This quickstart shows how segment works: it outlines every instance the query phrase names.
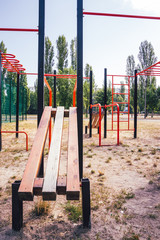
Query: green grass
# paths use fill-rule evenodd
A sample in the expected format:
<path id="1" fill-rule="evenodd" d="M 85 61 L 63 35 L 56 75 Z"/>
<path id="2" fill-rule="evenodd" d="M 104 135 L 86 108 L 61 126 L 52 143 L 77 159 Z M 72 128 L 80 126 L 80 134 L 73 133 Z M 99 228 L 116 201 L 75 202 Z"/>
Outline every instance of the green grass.
<path id="1" fill-rule="evenodd" d="M 41 200 L 40 201 L 36 203 L 33 210 L 31 211 L 37 216 L 47 215 L 49 213 L 50 205 L 49 203 L 45 201 L 45 202 Z"/>
<path id="2" fill-rule="evenodd" d="M 81 220 L 82 218 L 82 209 L 80 205 L 76 206 L 75 205 L 71 205 L 70 202 L 66 202 L 68 203 L 65 205 L 65 210 L 68 216 L 68 219 L 74 222 L 77 222 Z"/>

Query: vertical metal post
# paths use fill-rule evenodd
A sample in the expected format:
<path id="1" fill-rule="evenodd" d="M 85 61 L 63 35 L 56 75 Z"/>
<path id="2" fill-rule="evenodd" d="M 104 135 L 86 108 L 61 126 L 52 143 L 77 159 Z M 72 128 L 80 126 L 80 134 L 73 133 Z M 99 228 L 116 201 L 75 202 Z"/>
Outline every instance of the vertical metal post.
<path id="1" fill-rule="evenodd" d="M 11 90 L 12 92 L 11 86 L 12 88 L 11 84 L 12 86 L 12 79 L 10 77 L 10 123 L 12 119 L 11 115 L 12 117 L 12 93 Z"/>
<path id="2" fill-rule="evenodd" d="M 77 0 L 77 108 L 78 126 L 78 134 L 79 160 L 80 178 L 81 180 L 83 176 L 83 0 Z"/>
<path id="3" fill-rule="evenodd" d="M 135 70 L 135 82 L 134 97 L 134 138 L 137 138 L 137 70 Z"/>
<path id="4" fill-rule="evenodd" d="M 19 131 L 19 73 L 17 73 L 17 92 L 16 107 L 16 131 Z M 16 133 L 16 138 L 18 138 L 18 133 Z"/>
<path id="5" fill-rule="evenodd" d="M 0 152 L 2 149 L 2 138 L 1 134 L 2 120 L 2 111 L 1 113 L 2 109 L 2 65 L 1 58 L 2 60 L 1 53 L 0 51 Z"/>
<path id="6" fill-rule="evenodd" d="M 83 227 L 86 228 L 91 228 L 91 215 L 90 198 L 90 182 L 88 178 L 84 178 L 86 179 L 82 179 L 82 205 L 83 221 Z"/>
<path id="7" fill-rule="evenodd" d="M 12 185 L 12 229 L 16 231 L 18 231 L 22 228 L 23 224 L 23 201 L 20 200 L 18 195 L 18 191 L 20 184 L 21 181 L 15 181 Z"/>
<path id="8" fill-rule="evenodd" d="M 105 67 L 104 72 L 104 107 L 107 103 L 107 70 Z M 107 136 L 107 110 L 105 107 L 104 112 L 104 138 L 108 137 Z"/>
<path id="9" fill-rule="evenodd" d="M 40 121 L 43 112 L 44 104 L 44 38 L 45 20 L 45 0 L 39 0 L 39 27 L 38 44 L 38 126 Z"/>
<path id="10" fill-rule="evenodd" d="M 56 76 L 54 76 L 54 108 L 56 108 Z M 54 75 L 56 75 L 56 70 L 54 70 Z"/>
<path id="11" fill-rule="evenodd" d="M 44 48 L 45 38 L 44 40 L 45 32 L 45 0 L 39 0 L 39 27 L 38 46 L 38 126 L 43 112 L 44 104 Z M 42 157 L 41 164 L 39 173 L 39 177 L 43 177 L 44 173 L 44 160 L 42 155 Z"/>
<path id="12" fill-rule="evenodd" d="M 91 106 L 93 104 L 92 99 L 92 71 L 90 71 L 90 106 Z M 89 132 L 90 130 L 89 134 L 89 137 L 92 137 L 92 108 L 90 107 L 90 123 Z"/>

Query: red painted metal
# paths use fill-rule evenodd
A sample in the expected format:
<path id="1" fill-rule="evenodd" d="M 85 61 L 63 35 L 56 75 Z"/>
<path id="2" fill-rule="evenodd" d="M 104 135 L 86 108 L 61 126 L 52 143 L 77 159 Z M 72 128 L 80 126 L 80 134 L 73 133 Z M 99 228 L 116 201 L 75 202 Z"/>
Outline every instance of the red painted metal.
<path id="1" fill-rule="evenodd" d="M 138 73 L 137 72 L 137 77 L 138 75 L 153 76 L 160 76 L 160 61 L 147 68 Z"/>
<path id="2" fill-rule="evenodd" d="M 52 90 L 46 78 L 47 77 L 44 77 L 44 81 L 49 91 L 49 106 L 52 106 Z M 51 131 L 52 125 L 51 126 L 51 121 L 50 119 L 49 130 L 49 147 L 50 149 L 51 141 L 51 135 L 52 135 Z"/>
<path id="3" fill-rule="evenodd" d="M 15 55 L 6 53 L 2 53 L 0 50 L 2 57 L 2 63 L 3 67 L 7 69 L 7 71 L 11 72 L 15 72 L 20 73 L 20 71 L 25 71 L 25 67 L 24 69 L 22 64 L 19 64 L 19 60 L 15 59 Z"/>
<path id="4" fill-rule="evenodd" d="M 119 124 L 120 120 L 119 119 L 119 111 L 120 113 L 119 109 L 119 105 L 116 103 L 114 104 L 106 105 L 104 106 L 105 108 L 110 107 L 117 106 L 117 145 L 119 145 L 119 133 L 120 129 Z M 102 105 L 102 107 L 103 107 L 103 106 Z M 113 115 L 113 114 L 112 113 L 112 115 Z"/>
<path id="5" fill-rule="evenodd" d="M 128 124 L 128 129 L 129 131 L 130 123 L 130 116 L 129 118 L 130 112 L 130 77 L 132 76 L 122 75 L 106 75 L 112 77 L 112 104 L 116 104 L 114 103 L 121 104 L 127 104 L 128 106 L 128 110 L 127 112 L 121 111 L 121 113 L 127 113 L 128 115 L 128 119 L 127 121 L 123 121 L 123 122 L 127 122 Z M 115 93 L 114 91 L 114 87 L 116 85 L 121 86 L 123 85 L 124 87 L 124 85 L 128 87 L 128 89 L 127 93 Z M 114 99 L 114 95 L 118 95 L 118 94 L 122 95 L 126 95 L 127 96 L 128 94 L 128 102 L 115 102 Z M 127 84 L 115 83 L 114 81 L 114 77 L 119 77 L 128 78 L 128 82 Z M 115 111 L 113 111 L 113 106 L 112 108 L 112 131 L 113 129 L 113 122 L 117 122 L 115 121 L 113 121 L 113 114 L 117 112 Z"/>
<path id="6" fill-rule="evenodd" d="M 24 131 L 6 131 L 2 130 L 1 133 L 22 133 L 26 135 L 26 151 L 28 151 L 28 134 Z"/>
<path id="7" fill-rule="evenodd" d="M 160 17 L 148 16 L 135 15 L 121 14 L 104 13 L 90 12 L 83 12 L 83 15 L 87 15 L 100 16 L 116 17 L 126 18 L 130 18 L 143 19 L 156 20 L 160 20 Z"/>
<path id="8" fill-rule="evenodd" d="M 36 29 L 31 29 L 17 28 L 0 28 L 0 31 L 14 31 L 27 32 L 37 32 L 40 30 Z"/>
<path id="9" fill-rule="evenodd" d="M 119 130 L 120 132 L 119 123 L 119 105 L 117 103 L 108 105 L 101 106 L 101 104 L 97 103 L 99 104 L 90 105 L 90 108 L 97 107 L 99 108 L 99 146 L 111 146 L 109 145 L 102 145 L 101 142 L 101 108 L 103 107 L 105 108 L 110 107 L 117 106 L 117 145 L 119 145 Z"/>
<path id="10" fill-rule="evenodd" d="M 99 146 L 101 146 L 101 104 L 97 103 L 99 104 L 97 104 L 92 105 L 91 103 L 90 108 L 92 109 L 94 107 L 98 107 L 99 109 Z"/>
<path id="11" fill-rule="evenodd" d="M 73 95 L 73 107 L 77 106 L 76 105 L 76 95 L 77 83 L 77 79 L 74 86 Z"/>
<path id="12" fill-rule="evenodd" d="M 52 77 L 56 76 L 56 78 L 67 78 L 76 79 L 77 77 L 77 75 L 63 75 L 49 74 L 44 74 L 45 77 Z M 19 73 L 22 75 L 38 75 L 38 73 Z M 83 79 L 89 79 L 89 77 L 83 77 Z"/>

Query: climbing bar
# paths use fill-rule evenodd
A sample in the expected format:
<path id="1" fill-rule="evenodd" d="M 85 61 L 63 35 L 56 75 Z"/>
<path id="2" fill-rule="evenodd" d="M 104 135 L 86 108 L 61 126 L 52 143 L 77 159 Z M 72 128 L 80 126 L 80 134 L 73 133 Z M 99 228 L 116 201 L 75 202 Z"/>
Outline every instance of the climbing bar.
<path id="1" fill-rule="evenodd" d="M 160 20 L 160 17 L 149 16 L 133 15 L 119 14 L 105 13 L 89 12 L 83 12 L 83 15 L 87 15 L 100 16 L 116 17 L 126 18 L 130 18 L 145 19 L 156 20 Z"/>
<path id="2" fill-rule="evenodd" d="M 77 79 L 74 86 L 73 95 L 73 107 L 77 106 L 76 105 L 76 97 L 77 83 Z"/>
<path id="3" fill-rule="evenodd" d="M 36 29 L 30 29 L 16 28 L 0 28 L 0 31 L 13 31 L 26 32 L 37 32 L 40 30 Z"/>
<path id="4" fill-rule="evenodd" d="M 24 131 L 8 131 L 2 130 L 1 133 L 24 133 L 26 136 L 26 151 L 28 151 L 28 134 Z"/>
<path id="5" fill-rule="evenodd" d="M 49 106 L 53 107 L 52 106 L 52 90 L 46 78 L 47 77 L 44 77 L 44 81 L 49 91 Z M 51 127 L 51 122 L 50 120 L 49 131 L 49 146 L 50 148 L 51 140 L 51 129 L 52 125 Z"/>

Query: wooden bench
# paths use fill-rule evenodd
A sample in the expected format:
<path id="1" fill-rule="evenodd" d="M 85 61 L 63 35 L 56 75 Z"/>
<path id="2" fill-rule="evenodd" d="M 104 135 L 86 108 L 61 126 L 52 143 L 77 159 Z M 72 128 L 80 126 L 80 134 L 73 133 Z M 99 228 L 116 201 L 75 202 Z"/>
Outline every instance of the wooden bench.
<path id="1" fill-rule="evenodd" d="M 33 201 L 35 195 L 38 196 L 42 196 L 43 200 L 56 200 L 56 194 L 66 195 L 66 200 L 79 200 L 80 194 L 79 162 L 78 147 L 78 139 L 77 116 L 77 107 L 71 107 L 68 111 L 64 110 L 64 107 L 58 107 L 57 110 L 50 107 L 45 107 L 35 138 L 30 154 L 24 173 L 22 180 L 18 182 L 13 183 L 12 186 L 12 203 L 16 201 L 18 203 L 12 205 L 12 226 L 14 230 L 21 230 L 23 220 L 22 216 L 16 214 L 20 212 L 23 213 L 19 209 L 23 207 L 17 207 L 19 202 L 28 201 Z M 69 116 L 68 146 L 67 169 L 67 176 L 59 176 L 60 154 L 62 138 L 63 124 L 64 116 Z M 45 174 L 44 178 L 39 178 L 39 171 L 41 166 L 41 162 L 49 125 L 51 120 L 51 116 L 55 116 L 55 121 L 52 136 L 51 142 Z M 85 198 L 89 199 L 89 216 L 87 212 L 87 222 L 90 215 L 90 189 L 89 192 L 89 197 L 84 194 L 83 193 L 82 201 L 87 202 Z M 82 181 L 82 188 L 86 189 L 85 185 L 89 189 L 88 180 Z M 13 191 L 13 187 L 18 185 L 19 185 L 18 190 Z M 83 207 L 86 213 L 88 208 Z M 16 196 L 15 191 L 18 191 Z M 14 200 L 15 197 L 18 200 Z M 18 221 L 18 227 L 16 226 Z"/>

